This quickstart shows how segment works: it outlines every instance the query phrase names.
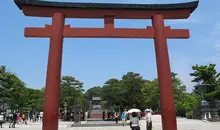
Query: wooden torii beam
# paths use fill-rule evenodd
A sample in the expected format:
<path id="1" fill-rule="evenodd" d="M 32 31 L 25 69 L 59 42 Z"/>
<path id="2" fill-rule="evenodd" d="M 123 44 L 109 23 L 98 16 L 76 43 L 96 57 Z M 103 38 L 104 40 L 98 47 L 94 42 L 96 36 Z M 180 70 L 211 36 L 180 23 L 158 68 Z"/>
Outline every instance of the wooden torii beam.
<path id="1" fill-rule="evenodd" d="M 63 33 L 63 37 L 66 38 L 155 38 L 154 29 L 154 28 L 149 26 L 145 29 L 141 29 L 121 28 L 71 28 L 70 25 L 65 25 L 64 28 Z M 45 28 L 33 28 L 29 27 L 25 28 L 25 37 L 28 37 L 49 38 L 51 34 L 51 29 L 52 25 L 46 25 Z M 189 30 L 187 29 L 170 29 L 170 26 L 164 28 L 166 38 L 171 39 L 185 39 L 190 37 Z"/>
<path id="2" fill-rule="evenodd" d="M 114 28 L 114 17 L 112 16 L 107 16 L 105 17 L 104 18 L 104 28 L 73 28 L 72 29 L 70 25 L 65 25 L 63 29 L 63 37 L 66 38 L 155 38 L 155 31 L 153 27 L 149 26 L 146 27 L 148 28 L 142 29 L 122 28 Z M 51 35 L 51 29 L 52 25 L 45 25 L 45 28 L 36 28 L 26 27 L 25 30 L 25 37 L 41 37 L 43 38 L 48 37 L 48 39 Z M 181 39 L 188 38 L 190 37 L 189 30 L 187 29 L 171 29 L 170 26 L 166 26 L 168 27 L 164 27 L 164 30 L 166 38 L 171 39 Z"/>

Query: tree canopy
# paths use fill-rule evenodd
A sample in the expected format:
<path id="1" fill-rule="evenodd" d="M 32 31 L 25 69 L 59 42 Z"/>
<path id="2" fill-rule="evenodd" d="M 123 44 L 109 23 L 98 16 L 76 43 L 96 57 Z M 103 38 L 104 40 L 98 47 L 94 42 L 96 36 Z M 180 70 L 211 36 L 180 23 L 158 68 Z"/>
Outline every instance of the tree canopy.
<path id="1" fill-rule="evenodd" d="M 72 76 L 62 76 L 61 81 L 60 108 L 63 108 L 64 104 L 71 106 L 78 104 L 82 105 L 87 109 L 89 109 L 89 104 L 93 97 L 101 97 L 103 102 L 102 106 L 106 109 L 112 109 L 117 111 L 136 107 L 142 110 L 149 108 L 153 109 L 155 111 L 160 111 L 160 91 L 157 78 L 150 80 L 143 79 L 143 77 L 138 73 L 133 72 L 129 72 L 123 75 L 122 75 L 121 79 L 111 78 L 106 81 L 103 86 L 97 86 L 90 88 L 85 92 L 83 87 L 83 83 L 78 80 Z M 7 70 L 6 66 L 0 66 L 0 84 L 3 88 L 0 88 L 0 105 L 6 103 L 11 109 L 16 110 L 22 111 L 31 110 L 42 110 L 43 108 L 44 87 L 40 89 L 33 89 L 28 87 L 16 74 L 11 72 Z M 177 73 L 171 73 L 172 79 L 172 85 L 173 89 L 177 115 L 181 116 L 185 116 L 186 112 L 192 111 L 198 106 L 200 96 L 195 89 L 192 93 L 186 92 L 186 86 L 182 82 Z M 205 98 L 209 101 L 219 100 L 220 96 L 220 86 L 219 88 L 220 80 L 220 75 L 215 68 L 215 64 L 210 64 L 208 65 L 196 65 L 192 66 L 193 72 L 189 74 L 195 78 L 191 82 L 197 82 L 200 80 L 204 80 L 205 83 L 210 84 L 205 94 Z"/>
<path id="2" fill-rule="evenodd" d="M 217 66 L 214 64 L 211 64 L 207 65 L 196 65 L 192 66 L 192 68 L 194 72 L 190 73 L 190 76 L 192 76 L 195 78 L 191 81 L 193 82 L 197 82 L 201 80 L 202 80 L 207 84 L 209 84 L 208 88 L 207 86 L 207 91 L 205 92 L 205 96 L 206 100 L 211 101 L 219 100 L 220 98 L 220 73 L 217 72 L 215 68 Z M 196 90 L 195 88 L 194 92 Z M 196 91 L 195 93 L 197 93 Z"/>

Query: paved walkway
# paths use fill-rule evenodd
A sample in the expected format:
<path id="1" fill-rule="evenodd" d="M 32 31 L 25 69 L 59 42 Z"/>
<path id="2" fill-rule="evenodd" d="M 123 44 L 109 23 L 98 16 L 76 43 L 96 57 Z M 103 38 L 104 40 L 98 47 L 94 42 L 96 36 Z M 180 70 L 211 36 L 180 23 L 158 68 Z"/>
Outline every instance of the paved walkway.
<path id="1" fill-rule="evenodd" d="M 179 118 L 177 119 L 178 123 L 178 130 L 219 130 L 220 126 L 220 122 L 216 122 L 212 123 L 208 122 L 204 122 L 200 120 L 190 120 L 183 118 Z M 70 128 L 71 122 L 60 122 L 59 125 L 59 130 L 130 130 L 130 127 L 128 126 L 125 127 L 121 126 L 114 126 L 96 127 L 74 127 Z M 16 130 L 41 130 L 41 123 L 31 123 L 27 125 L 17 125 L 17 128 L 13 129 Z M 160 116 L 153 116 L 153 124 L 154 130 L 162 130 L 162 127 L 161 120 Z M 141 120 L 141 130 L 146 130 L 146 127 L 145 120 Z M 4 127 L 2 130 L 12 130 L 8 128 L 8 124 L 4 124 L 3 127 Z M 1 128 L 0 129 L 1 130 Z"/>

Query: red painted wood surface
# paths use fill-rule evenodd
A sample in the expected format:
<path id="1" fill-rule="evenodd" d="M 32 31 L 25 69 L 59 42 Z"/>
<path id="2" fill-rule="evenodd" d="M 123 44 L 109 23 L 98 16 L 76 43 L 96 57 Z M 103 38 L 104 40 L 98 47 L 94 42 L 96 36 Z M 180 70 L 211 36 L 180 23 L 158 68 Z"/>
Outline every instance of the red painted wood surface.
<path id="1" fill-rule="evenodd" d="M 63 33 L 63 37 L 70 38 L 154 38 L 155 36 L 155 32 L 153 27 L 149 27 L 145 29 L 141 29 L 121 28 L 114 28 L 110 27 L 102 28 L 70 28 L 70 26 L 68 25 L 64 27 Z M 25 36 L 28 37 L 42 37 L 42 38 L 46 37 L 50 37 L 51 30 L 51 26 L 49 25 L 48 25 L 44 28 L 33 28 L 29 27 L 25 28 Z M 164 27 L 166 38 L 173 39 L 184 38 L 188 38 L 190 37 L 189 30 L 187 29 L 170 29 L 170 27 Z"/>
<path id="2" fill-rule="evenodd" d="M 46 83 L 44 98 L 44 111 L 43 126 L 43 130 L 58 130 L 59 109 L 60 89 L 61 74 L 62 58 L 63 41 L 63 37 L 62 34 L 65 22 L 65 18 L 63 14 L 59 13 L 55 13 L 53 16 L 52 27 L 51 26 L 50 42 L 49 53 L 47 70 Z"/>
<path id="3" fill-rule="evenodd" d="M 171 73 L 170 66 L 168 50 L 167 43 L 166 33 L 164 30 L 164 20 L 162 15 L 156 15 L 152 17 L 152 22 L 155 32 L 155 36 L 154 41 L 155 45 L 156 61 L 157 65 L 158 79 L 160 94 L 160 101 L 162 121 L 163 130 L 177 130 L 176 115 L 176 113 L 174 101 L 174 97 L 172 85 Z"/>

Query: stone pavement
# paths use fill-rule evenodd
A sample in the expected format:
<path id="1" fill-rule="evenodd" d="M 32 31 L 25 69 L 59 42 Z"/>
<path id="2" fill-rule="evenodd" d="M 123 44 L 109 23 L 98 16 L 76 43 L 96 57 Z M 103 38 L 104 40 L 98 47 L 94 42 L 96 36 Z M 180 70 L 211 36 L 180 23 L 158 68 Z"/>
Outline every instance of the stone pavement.
<path id="1" fill-rule="evenodd" d="M 206 122 L 199 120 L 190 120 L 183 118 L 177 118 L 178 124 L 178 130 L 220 130 L 220 122 L 213 122 L 215 123 Z M 69 127 L 71 124 L 71 122 L 60 122 L 59 125 L 59 130 L 130 130 L 130 127 L 128 126 L 125 127 L 121 126 L 114 126 L 96 127 Z M 27 125 L 17 125 L 17 127 L 13 130 L 41 130 L 41 123 L 31 123 Z M 159 116 L 154 116 L 152 117 L 154 130 L 162 130 L 161 117 Z M 145 120 L 141 120 L 141 130 L 146 130 L 146 124 Z M 3 127 L 4 127 L 2 130 L 12 130 L 8 128 L 8 124 L 4 124 Z M 1 128 L 0 129 L 1 130 Z"/>

